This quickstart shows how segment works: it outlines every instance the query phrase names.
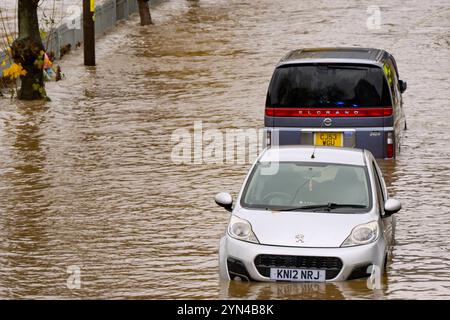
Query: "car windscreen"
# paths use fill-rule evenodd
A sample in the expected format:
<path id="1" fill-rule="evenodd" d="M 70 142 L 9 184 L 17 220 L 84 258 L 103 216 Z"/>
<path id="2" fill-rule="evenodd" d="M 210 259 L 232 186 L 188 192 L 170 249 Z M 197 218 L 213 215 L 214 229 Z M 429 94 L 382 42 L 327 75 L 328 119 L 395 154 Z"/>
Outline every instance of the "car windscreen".
<path id="1" fill-rule="evenodd" d="M 301 108 L 333 108 L 384 107 L 392 105 L 388 86 L 382 69 L 376 66 L 364 65 L 332 64 L 302 64 L 300 65 L 289 65 L 278 67 L 274 72 L 269 88 L 266 101 L 266 107 Z"/>
<path id="2" fill-rule="evenodd" d="M 271 163 L 262 162 L 256 164 L 247 182 L 241 197 L 241 206 L 248 208 L 262 208 L 272 210 L 291 210 L 321 211 L 354 213 L 367 212 L 371 207 L 370 186 L 366 167 L 361 166 L 321 163 L 285 162 Z"/>

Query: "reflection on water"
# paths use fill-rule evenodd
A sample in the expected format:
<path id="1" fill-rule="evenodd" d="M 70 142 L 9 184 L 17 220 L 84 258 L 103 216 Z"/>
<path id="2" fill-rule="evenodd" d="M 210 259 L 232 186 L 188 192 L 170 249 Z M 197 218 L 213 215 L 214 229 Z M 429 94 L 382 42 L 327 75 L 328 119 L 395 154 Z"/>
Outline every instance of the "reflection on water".
<path id="1" fill-rule="evenodd" d="M 297 300 L 314 299 L 328 299 L 332 300 L 347 299 L 351 299 L 356 296 L 363 299 L 382 299 L 386 293 L 386 289 L 369 290 L 365 279 L 343 282 L 325 283 L 251 283 L 234 281 L 230 282 L 220 281 L 220 290 L 219 299 L 272 299 L 275 297 L 279 299 L 293 299 Z M 386 279 L 384 279 L 384 288 L 386 288 Z"/>
<path id="2" fill-rule="evenodd" d="M 407 7 L 399 0 L 382 5 L 382 27 L 378 30 L 366 30 L 368 1 L 350 1 L 344 5 L 331 0 L 278 2 L 263 0 L 257 2 L 214 0 L 196 1 L 172 0 L 159 6 L 151 13 L 156 25 L 146 28 L 139 27 L 137 18 L 119 23 L 118 29 L 97 43 L 98 67 L 84 69 L 80 49 L 65 57 L 62 66 L 67 77 L 65 81 L 47 84 L 52 102 L 31 104 L 0 99 L 0 298 L 28 297 L 151 298 L 215 298 L 332 299 L 439 298 L 450 297 L 449 212 L 449 169 L 450 147 L 445 142 L 448 134 L 449 48 L 450 13 L 447 0 L 414 1 Z M 404 208 L 397 216 L 396 244 L 383 290 L 370 291 L 363 280 L 332 284 L 311 284 L 219 283 L 217 267 L 218 242 L 230 217 L 212 202 L 214 194 L 225 189 L 236 195 L 249 165 L 180 165 L 170 162 L 171 134 L 177 128 L 192 129 L 193 121 L 203 121 L 204 129 L 258 128 L 262 125 L 265 94 L 273 66 L 286 51 L 297 47 L 338 45 L 382 47 L 392 52 L 398 60 L 401 77 L 408 81 L 405 103 L 408 125 L 401 156 L 396 162 L 381 161 L 391 194 L 403 202 Z M 81 289 L 67 289 L 68 269 L 74 266 L 81 269 Z"/>

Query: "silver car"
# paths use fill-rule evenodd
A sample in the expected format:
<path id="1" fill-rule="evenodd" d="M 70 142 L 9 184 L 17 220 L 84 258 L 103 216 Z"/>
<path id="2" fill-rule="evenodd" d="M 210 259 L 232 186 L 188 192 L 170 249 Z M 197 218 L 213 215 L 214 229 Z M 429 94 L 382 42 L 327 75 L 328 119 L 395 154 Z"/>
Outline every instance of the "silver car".
<path id="1" fill-rule="evenodd" d="M 215 202 L 232 213 L 227 231 L 220 241 L 219 258 L 220 277 L 227 280 L 260 281 L 338 281 L 367 277 L 369 272 L 385 270 L 388 254 L 393 243 L 395 226 L 394 214 L 402 208 L 400 202 L 389 197 L 381 172 L 372 154 L 366 150 L 330 147 L 286 146 L 266 148 L 255 162 L 247 176 L 235 203 L 229 193 L 216 194 Z"/>

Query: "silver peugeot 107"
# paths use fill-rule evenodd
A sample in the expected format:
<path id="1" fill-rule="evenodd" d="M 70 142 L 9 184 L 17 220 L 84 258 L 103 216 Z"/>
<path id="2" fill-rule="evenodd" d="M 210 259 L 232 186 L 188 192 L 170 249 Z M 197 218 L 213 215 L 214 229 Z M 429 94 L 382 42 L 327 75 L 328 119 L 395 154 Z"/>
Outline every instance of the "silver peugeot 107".
<path id="1" fill-rule="evenodd" d="M 385 271 L 388 254 L 393 243 L 395 226 L 394 214 L 402 208 L 400 202 L 389 197 L 381 172 L 372 154 L 366 150 L 329 147 L 283 146 L 265 149 L 253 165 L 235 202 L 229 194 L 223 192 L 216 195 L 215 202 L 232 213 L 227 231 L 220 241 L 219 258 L 220 277 L 227 280 L 260 281 L 340 281 L 366 277 L 374 270 Z"/>

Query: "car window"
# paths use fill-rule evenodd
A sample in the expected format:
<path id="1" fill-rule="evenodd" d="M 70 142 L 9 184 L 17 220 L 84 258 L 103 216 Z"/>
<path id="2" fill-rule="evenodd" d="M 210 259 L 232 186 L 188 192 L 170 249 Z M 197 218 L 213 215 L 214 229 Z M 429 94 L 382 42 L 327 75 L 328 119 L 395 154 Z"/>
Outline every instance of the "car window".
<path id="1" fill-rule="evenodd" d="M 376 162 L 377 161 L 374 161 L 375 169 L 376 167 L 377 176 L 380 182 L 382 192 L 384 201 L 386 201 L 388 198 L 387 190 L 384 178 L 382 172 L 380 168 Z"/>
<path id="2" fill-rule="evenodd" d="M 366 210 L 342 208 L 336 210 L 367 212 L 371 205 L 369 194 L 370 186 L 368 182 L 366 167 L 360 166 L 330 164 L 289 162 L 281 162 L 276 173 L 269 175 L 264 174 L 264 169 L 267 163 L 258 163 L 251 174 L 241 197 L 241 206 L 249 208 L 296 208 L 302 206 L 333 203 L 357 205 L 366 208 Z"/>
<path id="3" fill-rule="evenodd" d="M 376 66 L 364 65 L 334 64 L 320 64 L 311 65 L 304 64 L 283 66 L 275 69 L 269 88 L 265 107 L 285 107 L 306 108 L 315 107 L 333 108 L 382 107 L 391 105 L 391 100 L 389 90 L 381 68 Z"/>
<path id="4" fill-rule="evenodd" d="M 377 199 L 379 206 L 380 210 L 380 214 L 383 215 L 384 213 L 384 204 L 386 199 L 386 195 L 384 193 L 383 184 L 381 181 L 378 170 L 376 165 L 373 161 L 372 163 L 372 167 L 374 174 L 376 187 L 377 195 Z"/>
<path id="5" fill-rule="evenodd" d="M 391 55 L 389 62 L 393 65 L 394 69 L 394 94 L 396 99 L 395 101 L 396 105 L 394 106 L 400 106 L 402 97 L 401 98 L 401 93 L 399 81 L 398 70 L 396 66 L 395 62 L 392 56 Z"/>
<path id="6" fill-rule="evenodd" d="M 399 74 L 397 64 L 394 57 L 391 55 L 389 55 L 389 59 L 390 59 L 394 67 L 394 69 L 396 73 L 397 79 L 399 79 Z"/>
<path id="7" fill-rule="evenodd" d="M 392 95 L 393 102 L 394 106 L 395 107 L 399 105 L 399 101 L 400 93 L 398 79 L 396 69 L 392 61 L 391 61 L 389 57 L 384 64 L 383 69 L 386 76 L 388 80 L 388 82 Z"/>

